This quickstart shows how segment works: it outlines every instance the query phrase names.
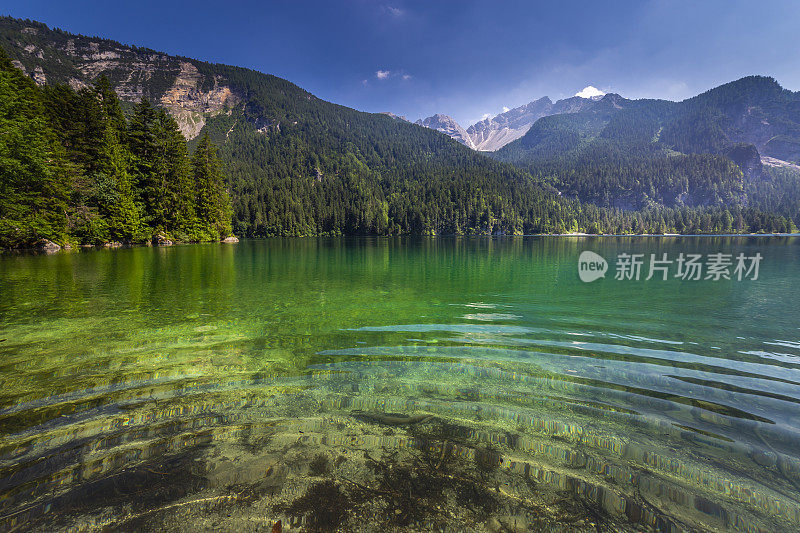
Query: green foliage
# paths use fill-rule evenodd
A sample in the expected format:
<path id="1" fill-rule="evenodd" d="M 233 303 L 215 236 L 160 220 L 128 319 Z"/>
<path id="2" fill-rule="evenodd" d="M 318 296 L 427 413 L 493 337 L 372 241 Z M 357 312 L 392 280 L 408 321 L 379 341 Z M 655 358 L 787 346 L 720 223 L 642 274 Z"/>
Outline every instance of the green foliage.
<path id="1" fill-rule="evenodd" d="M 765 214 L 745 204 L 750 191 L 738 167 L 719 153 L 685 154 L 674 151 L 685 132 L 679 127 L 666 130 L 678 114 L 677 103 L 653 101 L 630 102 L 611 94 L 583 112 L 544 118 L 494 160 L 472 151 L 443 134 L 383 115 L 368 114 L 325 102 L 287 81 L 251 70 L 176 57 L 103 39 L 68 34 L 37 23 L 0 17 L 0 40 L 29 73 L 44 72 L 49 85 L 41 90 L 27 82 L 43 101 L 45 122 L 54 134 L 53 153 L 61 153 L 61 175 L 66 185 L 63 233 L 81 242 L 140 241 L 159 233 L 178 240 L 210 240 L 234 233 L 245 236 L 299 235 L 494 234 L 588 232 L 593 233 L 755 231 L 782 231 L 789 222 L 788 213 Z M 147 100 L 160 101 L 181 71 L 191 72 L 199 90 L 229 89 L 234 107 L 206 115 L 204 133 L 190 143 L 195 149 L 191 161 L 174 119 Z M 95 55 L 114 58 L 103 72 L 109 79 L 87 77 Z M 76 92 L 62 84 L 78 82 L 94 83 L 94 87 Z M 666 133 L 674 136 L 674 145 L 659 140 Z M 112 88 L 128 96 L 121 105 Z M 786 128 L 787 143 L 794 138 Z"/>
<path id="2" fill-rule="evenodd" d="M 764 212 L 775 213 L 784 217 L 795 227 L 800 227 L 800 167 L 765 167 L 763 179 L 749 181 L 747 185 L 749 199 L 752 207 Z"/>
<path id="3" fill-rule="evenodd" d="M 98 244 L 112 241 L 143 242 L 158 234 L 177 240 L 217 240 L 230 232 L 230 204 L 218 164 L 206 181 L 215 187 L 213 194 L 202 197 L 203 213 L 215 213 L 215 218 L 208 220 L 196 217 L 196 204 L 201 200 L 192 184 L 192 170 L 185 142 L 174 120 L 162 109 L 155 108 L 145 99 L 137 106 L 129 125 L 118 99 L 108 80 L 101 78 L 95 86 L 75 92 L 64 84 L 40 88 L 11 64 L 7 56 L 0 55 L 0 215 L 0 245 L 8 247 L 30 246 L 43 237 L 63 244 L 72 240 L 88 244 Z M 214 150 L 211 144 L 205 143 L 206 156 Z"/>
<path id="4" fill-rule="evenodd" d="M 72 182 L 68 231 L 80 242 L 96 244 L 111 241 L 140 241 L 146 238 L 147 231 L 141 219 L 141 210 L 136 203 L 135 187 L 130 172 L 131 155 L 126 143 L 126 123 L 118 100 L 106 79 L 101 78 L 96 87 L 75 92 L 66 86 L 49 86 L 42 89 L 48 118 L 76 172 Z"/>
<path id="5" fill-rule="evenodd" d="M 192 158 L 192 176 L 196 191 L 195 202 L 197 215 L 202 222 L 202 227 L 197 230 L 208 234 L 209 238 L 216 239 L 223 238 L 231 234 L 231 222 L 232 212 L 228 195 L 216 151 L 207 134 L 202 136 Z"/>
<path id="6" fill-rule="evenodd" d="M 142 99 L 133 112 L 128 132 L 133 160 L 133 166 L 148 225 L 158 233 L 177 237 L 183 240 L 199 240 L 195 232 L 196 220 L 194 192 L 192 188 L 190 168 L 186 144 L 175 120 L 162 109 L 156 108 L 146 99 Z"/>
<path id="7" fill-rule="evenodd" d="M 46 121 L 41 95 L 34 83 L 11 64 L 10 60 L 0 49 L 0 245 L 11 246 L 25 246 L 44 238 L 62 242 L 66 237 L 66 224 L 69 174 L 71 170 L 62 150 Z"/>
<path id="8" fill-rule="evenodd" d="M 697 231 L 783 231 L 797 225 L 797 181 L 782 175 L 765 179 L 757 148 L 741 139 L 758 139 L 765 136 L 764 123 L 769 122 L 771 128 L 785 132 L 783 146 L 787 148 L 800 134 L 800 96 L 782 89 L 773 79 L 753 76 L 724 85 L 680 103 L 651 100 L 628 101 L 612 94 L 576 113 L 543 118 L 536 122 L 526 135 L 492 155 L 499 160 L 513 163 L 528 171 L 538 180 L 553 186 L 565 195 L 600 206 L 633 210 L 666 207 L 682 212 L 687 207 L 713 211 L 728 211 L 719 222 L 705 217 L 689 225 Z M 774 138 L 764 143 L 764 149 L 770 151 Z M 685 223 L 678 224 L 682 215 L 674 221 L 676 227 L 687 227 Z M 772 213 L 762 217 L 754 209 Z"/>

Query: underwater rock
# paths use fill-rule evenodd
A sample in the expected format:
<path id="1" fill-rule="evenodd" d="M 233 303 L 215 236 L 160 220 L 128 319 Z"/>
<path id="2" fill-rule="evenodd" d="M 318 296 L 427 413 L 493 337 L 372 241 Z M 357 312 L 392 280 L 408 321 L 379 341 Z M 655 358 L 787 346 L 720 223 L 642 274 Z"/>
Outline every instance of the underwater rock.
<path id="1" fill-rule="evenodd" d="M 527 523 L 524 519 L 514 516 L 504 516 L 495 522 L 501 526 L 499 528 L 491 531 L 521 533 L 529 531 Z"/>
<path id="2" fill-rule="evenodd" d="M 578 450 L 574 450 L 568 455 L 567 462 L 567 466 L 577 469 L 585 468 L 588 462 L 588 456 L 584 453 Z"/>
<path id="3" fill-rule="evenodd" d="M 433 418 L 433 415 L 428 414 L 410 415 L 399 413 L 366 412 L 355 411 L 351 413 L 354 417 L 368 422 L 377 423 L 385 425 L 410 425 L 423 422 Z"/>
<path id="4" fill-rule="evenodd" d="M 303 496 L 299 498 L 281 510 L 294 517 L 305 517 L 304 526 L 306 530 L 315 531 L 332 531 L 337 529 L 341 524 L 347 520 L 351 506 L 351 502 L 349 496 L 341 490 L 340 486 L 331 480 L 327 480 L 315 484 L 309 487 Z"/>
<path id="5" fill-rule="evenodd" d="M 761 450 L 754 450 L 752 454 L 753 460 L 758 464 L 764 467 L 769 468 L 775 467 L 777 463 L 777 457 L 774 453 Z"/>
<path id="6" fill-rule="evenodd" d="M 330 471 L 330 462 L 328 458 L 324 453 L 319 453 L 321 454 L 316 455 L 313 460 L 309 464 L 309 474 L 313 476 L 319 477 L 327 475 Z"/>

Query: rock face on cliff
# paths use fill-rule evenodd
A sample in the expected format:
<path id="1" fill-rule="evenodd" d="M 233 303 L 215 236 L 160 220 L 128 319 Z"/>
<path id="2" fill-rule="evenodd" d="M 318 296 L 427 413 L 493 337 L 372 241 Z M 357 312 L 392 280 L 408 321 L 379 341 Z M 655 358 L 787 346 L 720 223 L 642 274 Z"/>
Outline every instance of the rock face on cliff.
<path id="1" fill-rule="evenodd" d="M 451 117 L 443 114 L 436 114 L 423 120 L 421 119 L 414 122 L 418 125 L 437 130 L 450 136 L 469 147 L 475 149 L 476 147 L 470 137 L 466 130 Z"/>
<path id="2" fill-rule="evenodd" d="M 51 30 L 39 23 L 23 21 L 2 17 L 0 21 L 0 45 L 12 57 L 14 64 L 41 85 L 48 83 L 65 83 L 77 89 L 87 86 L 103 75 L 110 80 L 121 100 L 133 103 L 145 97 L 165 107 L 176 119 L 185 137 L 190 140 L 198 135 L 209 116 L 227 112 L 241 101 L 241 96 L 220 76 L 210 73 L 203 62 L 171 56 L 148 49 L 128 46 L 113 41 L 97 39 Z"/>
<path id="3" fill-rule="evenodd" d="M 524 135 L 535 121 L 544 116 L 550 115 L 554 103 L 547 97 L 543 97 L 528 104 L 515 108 L 491 118 L 485 119 L 469 127 L 467 133 L 477 149 L 483 151 L 494 151 Z"/>
<path id="4" fill-rule="evenodd" d="M 207 90 L 202 90 L 205 80 L 193 63 L 183 60 L 180 64 L 180 71 L 173 84 L 160 99 L 161 105 L 168 109 L 176 119 L 185 137 L 191 139 L 197 136 L 205 124 L 206 116 L 228 111 L 240 102 L 240 98 L 234 94 L 230 87 L 221 83 L 219 77 L 214 77 L 212 87 Z"/>

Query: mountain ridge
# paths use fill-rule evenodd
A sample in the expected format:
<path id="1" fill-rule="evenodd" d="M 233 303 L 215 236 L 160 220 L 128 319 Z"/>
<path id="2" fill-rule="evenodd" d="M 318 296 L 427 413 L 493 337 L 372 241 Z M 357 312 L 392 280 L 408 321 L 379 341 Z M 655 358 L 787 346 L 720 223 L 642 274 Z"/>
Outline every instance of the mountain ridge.
<path id="1" fill-rule="evenodd" d="M 40 85 L 65 84 L 79 90 L 105 79 L 129 108 L 141 98 L 157 102 L 178 120 L 183 134 L 194 141 L 202 131 L 217 143 L 232 201 L 234 234 L 247 237 L 320 235 L 473 234 L 505 234 L 561 232 L 590 226 L 590 211 L 579 211 L 573 202 L 560 199 L 550 187 L 536 182 L 525 172 L 477 153 L 441 133 L 383 114 L 362 112 L 320 99 L 287 80 L 248 69 L 170 55 L 109 40 L 83 36 L 49 28 L 46 24 L 4 17 L 0 19 L 0 44 L 16 65 Z M 631 221 L 609 217 L 619 228 L 631 227 Z"/>
<path id="2" fill-rule="evenodd" d="M 693 97 L 678 102 L 652 99 L 627 99 L 615 93 L 610 93 L 571 112 L 606 113 L 604 126 L 619 127 L 621 121 L 636 122 L 636 126 L 648 130 L 639 132 L 639 141 L 651 140 L 661 142 L 679 151 L 690 153 L 722 153 L 739 144 L 753 144 L 761 155 L 789 162 L 800 161 L 800 93 L 782 88 L 773 77 L 755 75 L 741 78 L 713 88 Z M 532 143 L 523 136 L 512 146 L 504 146 L 505 154 Z M 608 130 L 605 136 L 621 135 Z M 612 121 L 612 116 L 618 111 L 622 113 Z M 500 152 L 499 159 L 510 159 Z M 530 130 L 526 135 L 537 135 Z M 562 111 L 548 116 L 566 113 Z"/>
<path id="3" fill-rule="evenodd" d="M 422 119 L 417 120 L 415 124 L 441 132 L 455 139 L 461 143 L 475 150 L 477 147 L 468 132 L 454 119 L 448 115 L 440 114 L 435 115 Z"/>
<path id="4" fill-rule="evenodd" d="M 492 117 L 481 120 L 465 129 L 454 119 L 448 115 L 438 114 L 415 121 L 416 124 L 435 129 L 452 137 L 463 144 L 478 151 L 489 152 L 495 151 L 525 135 L 532 125 L 540 118 L 556 114 L 571 113 L 579 112 L 590 107 L 602 98 L 595 97 L 587 98 L 575 96 L 553 102 L 549 97 L 545 96 L 521 106 L 509 110 Z"/>
<path id="5" fill-rule="evenodd" d="M 536 122 L 525 135 L 491 154 L 495 158 L 523 168 L 568 196 L 603 206 L 637 210 L 654 203 L 674 207 L 681 206 L 741 204 L 779 212 L 800 224 L 800 196 L 796 195 L 800 176 L 790 177 L 800 156 L 800 94 L 784 89 L 771 77 L 749 76 L 720 86 L 680 102 L 647 99 L 629 100 L 613 94 L 606 95 L 584 111 L 544 117 Z M 781 166 L 790 173 L 775 173 Z"/>
<path id="6" fill-rule="evenodd" d="M 781 231 L 791 227 L 785 219 L 752 210 L 738 200 L 734 173 L 718 161 L 715 181 L 703 181 L 694 201 L 666 208 L 654 200 L 636 213 L 587 205 L 520 165 L 494 160 L 441 133 L 387 114 L 367 113 L 322 100 L 289 81 L 249 69 L 175 56 L 112 41 L 50 29 L 45 24 L 0 17 L 0 45 L 27 75 L 41 85 L 66 84 L 91 96 L 92 87 L 106 78 L 129 112 L 140 99 L 154 100 L 176 118 L 191 150 L 200 134 L 208 134 L 217 145 L 233 208 L 233 233 L 243 237 L 334 235 L 528 234 L 581 232 L 606 233 L 656 232 Z M 606 116 L 621 105 L 617 94 L 596 101 L 574 97 L 553 104 L 567 113 L 556 117 L 577 117 L 598 129 Z M 713 191 L 714 183 L 724 186 L 720 194 Z"/>

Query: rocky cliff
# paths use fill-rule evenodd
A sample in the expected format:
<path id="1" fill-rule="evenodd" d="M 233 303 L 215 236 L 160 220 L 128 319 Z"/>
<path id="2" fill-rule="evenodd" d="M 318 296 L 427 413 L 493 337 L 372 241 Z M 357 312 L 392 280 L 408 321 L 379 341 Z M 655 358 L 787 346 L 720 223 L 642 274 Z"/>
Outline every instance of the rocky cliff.
<path id="1" fill-rule="evenodd" d="M 600 99 L 592 98 L 584 98 L 575 96 L 553 103 L 547 96 L 500 114 L 492 118 L 487 118 L 469 126 L 466 130 L 452 118 L 446 115 L 438 114 L 415 123 L 446 133 L 463 144 L 479 151 L 495 151 L 525 135 L 533 124 L 540 118 L 557 114 L 581 112 L 594 106 Z"/>
<path id="2" fill-rule="evenodd" d="M 441 114 L 437 114 L 422 120 L 417 120 L 415 123 L 422 126 L 442 132 L 452 137 L 472 149 L 477 149 L 468 132 L 452 118 L 447 115 Z"/>
<path id="3" fill-rule="evenodd" d="M 43 24 L 0 17 L 0 45 L 11 57 L 15 65 L 29 75 L 40 85 L 47 83 L 66 83 L 78 90 L 104 76 L 109 79 L 123 102 L 134 102 L 146 97 L 161 104 L 174 116 L 187 139 L 196 138 L 209 116 L 230 111 L 242 99 L 222 77 L 202 73 L 197 66 L 203 62 L 168 55 L 143 48 L 128 46 L 112 41 L 75 35 L 49 29 Z"/>
<path id="4" fill-rule="evenodd" d="M 478 150 L 487 151 L 494 151 L 524 135 L 535 121 L 544 116 L 550 115 L 554 103 L 547 97 L 543 97 L 528 104 L 515 108 L 491 118 L 485 119 L 469 127 L 467 132 Z"/>

